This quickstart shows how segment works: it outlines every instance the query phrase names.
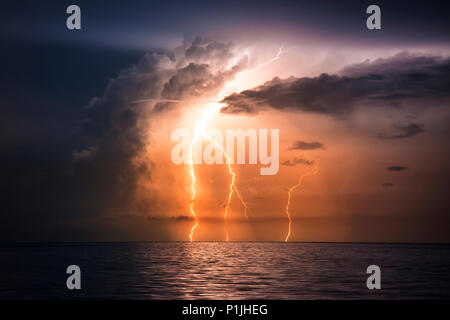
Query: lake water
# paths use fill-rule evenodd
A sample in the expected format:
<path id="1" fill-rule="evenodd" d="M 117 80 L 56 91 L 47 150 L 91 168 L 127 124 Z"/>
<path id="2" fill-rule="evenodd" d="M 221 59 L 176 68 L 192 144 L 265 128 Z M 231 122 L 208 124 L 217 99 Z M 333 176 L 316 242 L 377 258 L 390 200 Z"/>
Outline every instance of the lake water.
<path id="1" fill-rule="evenodd" d="M 312 243 L 242 242 L 200 242 L 196 243 L 174 242 L 146 242 L 140 243 L 109 243 L 0 245 L 0 299 L 69 299 L 73 298 L 116 299 L 417 299 L 450 298 L 450 245 Z M 82 289 L 69 291 L 66 287 L 66 267 L 73 264 L 80 265 Z M 366 268 L 373 264 L 381 266 L 381 290 L 368 290 L 366 286 Z"/>

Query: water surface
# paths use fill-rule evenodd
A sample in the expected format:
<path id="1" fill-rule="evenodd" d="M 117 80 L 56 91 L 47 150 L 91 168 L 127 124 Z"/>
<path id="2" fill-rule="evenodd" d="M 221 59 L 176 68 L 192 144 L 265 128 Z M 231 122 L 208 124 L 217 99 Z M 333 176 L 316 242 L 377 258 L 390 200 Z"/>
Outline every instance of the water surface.
<path id="1" fill-rule="evenodd" d="M 0 299 L 66 299 L 70 298 L 119 299 L 415 299 L 450 298 L 450 245 L 313 243 L 243 242 L 226 243 L 220 242 L 144 242 L 140 243 L 109 243 L 6 245 L 0 246 Z M 66 267 L 72 264 L 79 265 L 82 271 L 82 290 L 69 291 L 66 287 Z M 374 263 L 381 268 L 381 290 L 368 290 L 366 286 L 366 267 Z"/>

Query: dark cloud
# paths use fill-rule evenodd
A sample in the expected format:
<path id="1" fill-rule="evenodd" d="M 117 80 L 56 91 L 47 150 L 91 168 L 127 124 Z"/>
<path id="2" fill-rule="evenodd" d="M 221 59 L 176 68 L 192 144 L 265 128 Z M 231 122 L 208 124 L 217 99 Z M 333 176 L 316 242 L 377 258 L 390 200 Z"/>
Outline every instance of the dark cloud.
<path id="1" fill-rule="evenodd" d="M 406 167 L 400 166 L 391 166 L 386 169 L 389 171 L 403 171 L 407 169 Z"/>
<path id="2" fill-rule="evenodd" d="M 388 134 L 380 133 L 378 136 L 379 139 L 400 139 L 414 136 L 422 132 L 424 132 L 424 126 L 421 124 L 412 123 L 406 126 L 395 126 L 393 127 L 401 133 L 393 134 Z"/>
<path id="3" fill-rule="evenodd" d="M 195 61 L 186 60 L 186 54 L 192 60 L 194 53 L 187 54 L 186 50 L 194 45 L 189 43 L 173 52 L 157 52 L 145 54 L 136 64 L 124 70 L 115 78 L 109 81 L 102 95 L 92 99 L 80 112 L 82 120 L 75 128 L 71 137 L 65 140 L 65 148 L 55 155 L 44 151 L 41 156 L 33 150 L 20 149 L 23 154 L 11 153 L 0 159 L 2 178 L 0 186 L 7 198 L 2 207 L 9 213 L 1 218 L 2 226 L 24 226 L 18 222 L 26 218 L 29 224 L 49 225 L 59 218 L 66 223 L 84 218 L 95 219 L 116 217 L 145 216 L 159 210 L 156 191 L 147 186 L 152 179 L 155 166 L 148 154 L 148 133 L 154 125 L 153 116 L 175 106 L 182 107 L 176 100 L 205 98 L 218 92 L 226 82 L 245 66 L 246 60 L 242 60 L 230 68 L 219 68 L 216 60 L 228 65 L 224 59 L 230 55 L 230 45 L 203 41 L 201 45 L 205 47 L 205 52 L 196 54 Z M 16 236 L 11 232 L 2 234 L 2 239 Z M 224 55 L 220 55 L 220 49 L 226 50 Z M 135 103 L 146 99 L 148 103 Z"/>
<path id="4" fill-rule="evenodd" d="M 390 182 L 386 182 L 382 184 L 383 187 L 388 188 L 394 186 L 394 184 Z"/>
<path id="5" fill-rule="evenodd" d="M 299 164 L 310 165 L 312 165 L 316 162 L 313 160 L 307 160 L 303 158 L 299 157 L 301 158 L 294 157 L 294 159 L 292 160 L 287 160 L 283 162 L 282 161 L 282 165 L 289 166 L 295 166 Z"/>
<path id="6" fill-rule="evenodd" d="M 296 140 L 293 144 L 289 149 L 290 150 L 308 150 L 323 149 L 324 146 L 323 143 L 315 141 L 313 142 L 307 142 L 299 140 L 297 142 Z"/>
<path id="7" fill-rule="evenodd" d="M 256 113 L 266 108 L 271 108 L 281 110 L 295 110 L 339 116 L 344 116 L 351 112 L 357 107 L 363 105 L 377 105 L 381 103 L 395 105 L 407 99 L 443 99 L 450 98 L 450 59 L 432 56 L 419 56 L 403 52 L 387 59 L 378 59 L 372 62 L 368 61 L 344 68 L 338 75 L 323 74 L 312 78 L 307 77 L 299 78 L 292 77 L 285 79 L 276 78 L 258 87 L 228 96 L 221 101 L 228 105 L 222 109 L 222 112 L 231 114 L 242 113 Z"/>

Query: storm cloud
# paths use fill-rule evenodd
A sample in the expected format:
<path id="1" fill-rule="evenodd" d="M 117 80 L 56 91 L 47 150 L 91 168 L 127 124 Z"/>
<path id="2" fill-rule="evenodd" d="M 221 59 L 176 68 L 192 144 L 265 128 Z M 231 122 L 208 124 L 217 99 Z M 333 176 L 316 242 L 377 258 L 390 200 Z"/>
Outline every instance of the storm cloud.
<path id="1" fill-rule="evenodd" d="M 147 151 L 151 145 L 148 136 L 154 125 L 153 120 L 155 115 L 183 105 L 176 101 L 207 98 L 216 94 L 237 72 L 246 67 L 245 57 L 229 67 L 220 67 L 229 63 L 227 59 L 232 57 L 231 44 L 215 42 L 197 38 L 170 52 L 151 52 L 142 56 L 137 63 L 123 70 L 108 82 L 102 94 L 94 98 L 85 106 L 80 106 L 78 114 L 81 120 L 72 130 L 71 137 L 65 137 L 63 150 L 53 150 L 54 155 L 44 151 L 42 155 L 36 154 L 41 149 L 32 147 L 29 151 L 22 148 L 21 153 L 28 152 L 27 158 L 34 159 L 32 164 L 17 159 L 26 159 L 23 155 L 10 153 L 7 158 L 1 160 L 3 179 L 0 186 L 8 196 L 3 206 L 9 214 L 2 217 L 2 224 L 13 226 L 24 216 L 30 224 L 52 225 L 56 218 L 64 222 L 60 226 L 85 219 L 119 219 L 126 216 L 147 216 L 159 211 L 157 190 L 150 187 L 155 166 Z"/>
<path id="2" fill-rule="evenodd" d="M 394 106 L 405 100 L 434 99 L 450 99 L 450 59 L 436 56 L 421 56 L 403 52 L 390 58 L 368 61 L 343 68 L 340 73 L 331 75 L 324 73 L 316 77 L 310 77 L 281 79 L 277 77 L 255 88 L 232 94 L 224 98 L 222 102 L 228 105 L 221 109 L 223 113 L 234 114 L 243 113 L 254 114 L 267 108 L 281 110 L 300 111 L 323 114 L 340 117 L 344 117 L 361 105 L 390 105 Z"/>
<path id="3" fill-rule="evenodd" d="M 75 169 L 77 176 L 91 177 L 91 181 L 102 182 L 95 189 L 105 193 L 104 197 L 109 206 L 129 213 L 138 211 L 143 208 L 147 211 L 155 206 L 154 199 L 136 199 L 141 180 L 150 180 L 153 167 L 151 160 L 143 153 L 148 143 L 147 133 L 152 127 L 152 115 L 177 106 L 177 102 L 166 101 L 182 101 L 186 99 L 198 99 L 214 95 L 229 80 L 247 64 L 245 58 L 228 69 L 218 67 L 233 57 L 231 53 L 231 45 L 227 43 L 211 42 L 198 37 L 191 43 L 187 43 L 175 52 L 146 54 L 137 64 L 121 72 L 118 78 L 110 81 L 103 96 L 93 99 L 86 109 L 86 117 L 79 131 L 85 146 L 83 150 L 75 151 L 74 155 L 86 154 L 89 156 L 75 163 Z M 132 103 L 136 100 L 150 100 L 154 103 Z M 147 194 L 152 194 L 153 190 L 148 190 Z M 94 201 L 98 205 L 98 196 Z"/>

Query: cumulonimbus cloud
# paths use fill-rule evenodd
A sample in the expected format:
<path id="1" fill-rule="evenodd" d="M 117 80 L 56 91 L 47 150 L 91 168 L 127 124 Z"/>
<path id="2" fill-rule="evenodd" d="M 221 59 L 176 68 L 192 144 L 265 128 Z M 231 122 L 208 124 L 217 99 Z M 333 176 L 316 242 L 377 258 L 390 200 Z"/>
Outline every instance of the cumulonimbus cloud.
<path id="1" fill-rule="evenodd" d="M 77 176 L 88 176 L 92 184 L 99 184 L 94 188 L 97 194 L 104 193 L 103 197 L 95 197 L 95 203 L 99 203 L 102 198 L 108 199 L 108 205 L 123 211 L 134 211 L 132 207 L 140 179 L 151 180 L 153 167 L 151 159 L 139 160 L 148 145 L 147 133 L 152 127 L 152 115 L 180 105 L 178 101 L 206 98 L 216 95 L 235 74 L 245 68 L 247 61 L 245 56 L 228 67 L 230 60 L 234 57 L 232 44 L 206 40 L 197 36 L 191 43 L 187 41 L 173 52 L 163 53 L 150 53 L 143 56 L 138 63 L 122 71 L 118 77 L 111 80 L 102 96 L 93 99 L 86 109 L 86 117 L 79 129 L 79 134 L 82 139 L 83 149 L 74 151 L 74 156 L 77 160 L 75 169 Z M 144 207 L 149 210 L 148 206 L 138 205 L 134 207 Z"/>
<path id="2" fill-rule="evenodd" d="M 344 116 L 355 110 L 358 106 L 384 103 L 392 105 L 408 99 L 433 99 L 450 98 L 450 59 L 436 56 L 420 56 L 403 52 L 390 58 L 364 62 L 346 67 L 338 74 L 332 75 L 324 73 L 317 77 L 309 77 L 281 79 L 277 77 L 255 88 L 232 94 L 224 98 L 222 102 L 228 105 L 221 109 L 223 113 L 233 114 L 244 113 L 253 114 L 268 108 L 280 110 L 300 111 L 324 114 L 335 116 Z"/>
<path id="3" fill-rule="evenodd" d="M 39 183 L 28 183 L 20 189 L 13 187 L 8 201 L 4 203 L 5 212 L 9 212 L 8 221 L 19 222 L 18 216 L 39 217 L 37 222 L 45 224 L 57 217 L 64 220 L 68 223 L 84 217 L 91 219 L 129 215 L 145 215 L 158 212 L 159 206 L 157 190 L 153 188 L 151 183 L 156 167 L 147 151 L 149 146 L 148 132 L 154 127 L 153 119 L 156 114 L 160 115 L 170 109 L 184 106 L 179 102 L 187 99 L 207 99 L 209 95 L 214 96 L 237 72 L 246 67 L 245 57 L 229 67 L 230 59 L 234 58 L 234 47 L 228 43 L 213 42 L 197 38 L 192 41 L 186 41 L 179 47 L 169 52 L 151 52 L 146 54 L 135 64 L 121 71 L 118 76 L 109 81 L 104 91 L 90 101 L 88 105 L 80 109 L 81 120 L 63 149 L 54 155 L 42 157 L 43 161 L 37 165 L 35 160 L 32 167 L 26 162 L 13 161 L 6 159 L 10 174 L 5 181 L 14 186 L 15 181 L 28 181 L 32 177 L 39 177 Z"/>

